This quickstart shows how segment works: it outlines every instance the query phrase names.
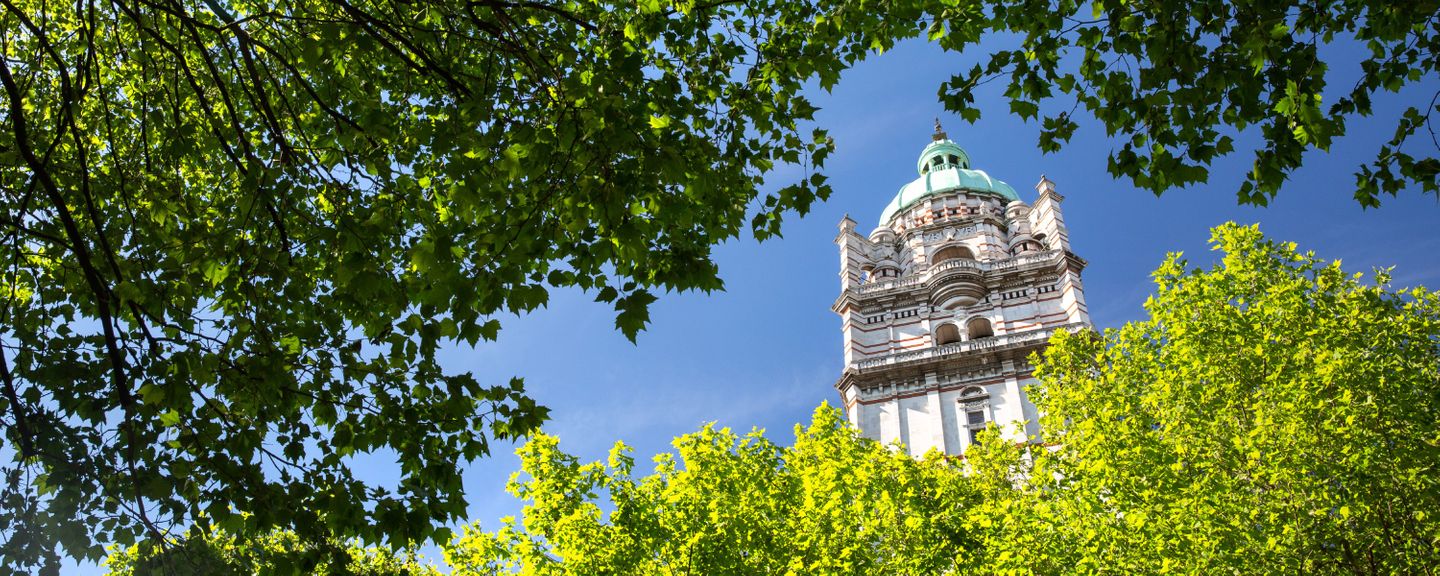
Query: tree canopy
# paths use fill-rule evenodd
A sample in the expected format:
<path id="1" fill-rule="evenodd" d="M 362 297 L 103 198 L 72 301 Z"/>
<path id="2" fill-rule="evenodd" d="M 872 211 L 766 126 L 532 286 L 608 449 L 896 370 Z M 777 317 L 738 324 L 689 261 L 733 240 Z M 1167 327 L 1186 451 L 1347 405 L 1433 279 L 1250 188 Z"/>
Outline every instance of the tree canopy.
<path id="1" fill-rule="evenodd" d="M 437 364 L 438 346 L 495 339 L 501 314 L 543 307 L 551 287 L 578 287 L 615 306 L 618 328 L 633 339 L 657 290 L 713 290 L 721 287 L 710 246 L 749 227 L 758 238 L 775 234 L 785 211 L 803 212 L 829 189 L 817 173 L 759 199 L 764 175 L 778 162 L 818 168 L 831 147 L 825 134 L 800 124 L 814 112 L 786 55 L 798 31 L 767 2 L 721 3 L 282 0 L 180 2 L 117 0 L 64 3 L 4 0 L 0 20 L 0 236 L 0 402 L 6 460 L 0 491 L 0 573 L 55 561 L 57 552 L 98 559 L 104 542 L 126 543 L 197 523 L 252 536 L 283 525 L 304 536 L 404 543 L 439 538 L 465 510 L 458 464 L 485 455 L 491 438 L 513 438 L 535 429 L 546 413 L 525 395 L 520 381 L 485 383 Z M 395 457 L 402 471 L 397 490 L 366 483 L 350 471 L 348 457 L 378 450 Z"/>
<path id="2" fill-rule="evenodd" d="M 1391 288 L 1386 270 L 1366 279 L 1285 243 L 1264 239 L 1256 228 L 1227 225 L 1215 229 L 1211 242 L 1224 256 L 1211 270 L 1192 269 L 1174 254 L 1154 273 L 1159 291 L 1145 304 L 1150 318 L 1098 334 L 1057 335 L 1037 371 L 1036 402 L 1045 415 L 1041 428 L 1046 451 L 992 446 L 1027 481 L 1016 490 L 999 492 L 975 513 L 1007 527 L 984 544 L 989 572 L 1166 573 L 1432 574 L 1440 545 L 1440 381 L 1440 292 Z M 1005 533 L 1023 535 L 1011 543 Z"/>
<path id="3" fill-rule="evenodd" d="M 955 555 L 971 547 L 961 520 L 974 492 L 960 470 L 935 453 L 923 461 L 860 437 L 833 408 L 821 406 L 809 427 L 797 427 L 793 446 L 779 447 L 757 431 L 745 436 L 711 426 L 674 440 L 675 453 L 658 455 L 652 473 L 636 478 L 633 459 L 624 445 L 618 443 L 606 462 L 583 463 L 559 450 L 556 437 L 535 437 L 520 451 L 523 473 L 511 481 L 510 492 L 527 501 L 522 519 L 507 518 L 499 529 L 488 533 L 478 525 L 467 529 L 446 550 L 446 558 L 456 576 L 508 573 L 565 575 L 636 574 L 942 574 L 956 570 Z"/>
<path id="4" fill-rule="evenodd" d="M 971 90 L 989 74 L 1008 75 L 1012 112 L 1034 116 L 1039 104 L 1052 97 L 1090 112 L 1121 145 L 1110 156 L 1109 171 L 1159 195 L 1174 187 L 1206 182 L 1210 162 L 1233 151 L 1235 139 L 1253 126 L 1259 129 L 1252 168 L 1236 192 L 1241 203 L 1264 205 L 1279 192 L 1289 175 L 1345 134 L 1349 123 L 1376 114 L 1370 102 L 1378 92 L 1397 92 L 1410 83 L 1431 94 L 1440 78 L 1440 5 L 1433 1 L 1401 2 L 1352 1 L 1328 3 L 1203 0 L 1158 3 L 1100 2 L 1087 5 L 1066 0 L 1057 2 L 1009 1 L 994 9 L 992 28 L 1025 35 L 1021 48 L 995 53 L 983 67 L 952 79 L 945 88 L 946 102 L 961 103 L 971 100 Z M 1440 196 L 1440 146 L 1431 139 L 1410 140 L 1423 130 L 1430 131 L 1435 98 L 1422 99 L 1403 110 L 1390 140 L 1356 168 L 1354 197 L 1363 206 L 1377 206 L 1382 196 L 1417 187 Z M 1054 151 L 1078 128 L 1075 120 L 1062 110 L 1042 118 L 1041 148 Z M 1361 53 L 1350 69 L 1332 69 L 1330 61 Z M 1068 56 L 1079 63 L 1073 72 L 1062 66 Z M 1336 77 L 1353 85 L 1330 86 Z"/>
<path id="5" fill-rule="evenodd" d="M 946 108 L 973 122 L 994 111 L 977 107 L 976 90 L 993 81 L 1002 81 L 1010 113 L 1040 121 L 1039 147 L 1046 152 L 1057 152 L 1091 116 L 1116 143 L 1109 156 L 1108 171 L 1158 195 L 1177 187 L 1208 182 L 1211 163 L 1253 143 L 1253 167 L 1236 191 L 1239 203 L 1265 205 L 1279 192 L 1289 175 L 1345 134 L 1353 122 L 1372 122 L 1371 115 L 1391 116 L 1371 106 L 1376 94 L 1411 88 L 1412 98 L 1400 113 L 1392 135 L 1369 160 L 1356 165 L 1354 196 L 1363 207 L 1377 206 L 1384 196 L 1416 188 L 1440 197 L 1440 145 L 1433 137 L 1440 68 L 1440 2 L 1353 0 L 1335 2 L 1194 0 L 1156 2 L 1049 0 L 993 0 L 981 2 L 931 2 L 912 0 L 837 0 L 822 3 L 811 40 L 822 46 L 838 42 L 850 57 L 864 57 L 867 50 L 883 51 L 902 39 L 923 36 L 962 58 L 981 62 L 955 74 L 938 89 Z"/>
<path id="6" fill-rule="evenodd" d="M 160 542 L 147 542 L 112 551 L 104 563 L 111 576 L 253 576 L 257 575 L 276 576 L 442 576 L 438 569 L 427 563 L 411 548 L 398 553 L 390 549 L 339 544 L 332 540 L 303 540 L 293 532 L 281 530 L 244 538 L 214 530 L 191 529 L 184 536 L 162 546 Z"/>

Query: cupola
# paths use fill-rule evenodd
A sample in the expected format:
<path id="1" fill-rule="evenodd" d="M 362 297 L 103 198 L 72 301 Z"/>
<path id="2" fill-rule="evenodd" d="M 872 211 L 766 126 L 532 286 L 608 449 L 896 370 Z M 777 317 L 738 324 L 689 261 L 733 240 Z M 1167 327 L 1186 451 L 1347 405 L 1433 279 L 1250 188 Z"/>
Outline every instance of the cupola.
<path id="1" fill-rule="evenodd" d="M 970 158 L 963 148 L 948 138 L 937 118 L 932 142 L 923 149 L 917 162 L 918 178 L 903 187 L 882 212 L 879 225 L 886 227 L 896 215 L 921 199 L 938 194 L 954 192 L 970 192 L 998 197 L 1005 204 L 1020 200 L 1014 189 L 1004 182 L 992 178 L 982 170 L 971 169 Z"/>
<path id="2" fill-rule="evenodd" d="M 922 176 L 932 171 L 955 168 L 966 169 L 970 168 L 970 160 L 967 153 L 958 144 L 948 139 L 937 117 L 935 124 L 935 131 L 932 137 L 932 142 L 923 150 L 917 163 L 917 172 Z"/>

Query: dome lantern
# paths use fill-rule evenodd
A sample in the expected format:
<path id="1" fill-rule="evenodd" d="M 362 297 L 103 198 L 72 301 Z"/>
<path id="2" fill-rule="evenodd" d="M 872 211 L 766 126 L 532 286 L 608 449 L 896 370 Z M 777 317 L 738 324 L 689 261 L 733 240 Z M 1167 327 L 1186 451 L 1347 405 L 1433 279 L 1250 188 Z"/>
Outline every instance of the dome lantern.
<path id="1" fill-rule="evenodd" d="M 902 188 L 881 214 L 879 225 L 886 226 L 899 213 L 923 198 L 943 193 L 962 191 L 990 195 L 1000 198 L 1003 205 L 1020 199 L 1014 189 L 1004 182 L 992 178 L 982 170 L 972 169 L 969 156 L 958 144 L 949 139 L 937 119 L 931 143 L 922 150 L 916 166 L 919 177 Z"/>
<path id="2" fill-rule="evenodd" d="M 932 143 L 923 150 L 917 162 L 917 172 L 923 176 L 929 172 L 952 168 L 968 169 L 970 165 L 970 160 L 967 153 L 957 144 L 949 139 L 942 127 L 938 118 L 935 119 L 935 131 L 932 137 Z"/>

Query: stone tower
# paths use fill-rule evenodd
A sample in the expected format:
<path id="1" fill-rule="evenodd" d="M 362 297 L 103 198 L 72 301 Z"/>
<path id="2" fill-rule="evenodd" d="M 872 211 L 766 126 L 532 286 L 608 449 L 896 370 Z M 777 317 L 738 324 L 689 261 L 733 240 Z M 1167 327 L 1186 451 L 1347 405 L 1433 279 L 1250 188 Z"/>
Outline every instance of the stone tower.
<path id="1" fill-rule="evenodd" d="M 850 421 L 868 437 L 887 443 L 900 440 L 914 456 L 935 449 L 954 455 L 963 453 L 978 432 L 994 421 L 1017 442 L 1037 435 L 1037 413 L 1024 388 L 1033 381 L 1027 356 L 1044 347 L 1054 330 L 1072 330 L 1090 325 L 1080 277 L 1085 261 L 1072 253 L 1055 183 L 1041 176 L 1033 204 L 1024 203 L 1010 186 L 973 167 L 966 152 L 946 136 L 937 120 L 933 141 L 922 150 L 917 164 L 918 178 L 902 187 L 881 213 L 879 224 L 867 237 L 857 233 L 854 219 L 842 219 L 838 237 L 841 292 L 832 309 L 842 317 L 845 369 L 836 384 Z M 1024 421 L 1024 438 L 1010 424 Z"/>

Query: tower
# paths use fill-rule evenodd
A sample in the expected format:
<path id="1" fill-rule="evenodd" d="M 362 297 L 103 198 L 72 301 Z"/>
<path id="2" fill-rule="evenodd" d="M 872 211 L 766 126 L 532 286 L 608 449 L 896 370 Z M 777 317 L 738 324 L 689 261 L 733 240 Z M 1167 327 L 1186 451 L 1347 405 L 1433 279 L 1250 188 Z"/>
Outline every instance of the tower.
<path id="1" fill-rule="evenodd" d="M 1072 253 L 1056 185 L 1042 175 L 1033 204 L 1024 203 L 1010 186 L 972 167 L 968 154 L 944 134 L 937 119 L 933 141 L 922 150 L 917 164 L 918 178 L 902 187 L 881 213 L 879 224 L 867 237 L 856 232 L 857 223 L 848 216 L 841 221 L 839 236 L 841 294 L 832 307 L 842 318 L 845 369 L 836 384 L 849 419 L 864 435 L 887 443 L 899 440 L 917 457 L 934 448 L 952 456 L 961 453 L 991 421 L 1017 442 L 1038 434 L 1036 409 L 1024 390 L 1033 380 L 1027 357 L 1045 346 L 1052 332 L 1090 326 L 1080 276 L 1086 261 Z M 1024 421 L 1023 437 L 1010 424 Z"/>

